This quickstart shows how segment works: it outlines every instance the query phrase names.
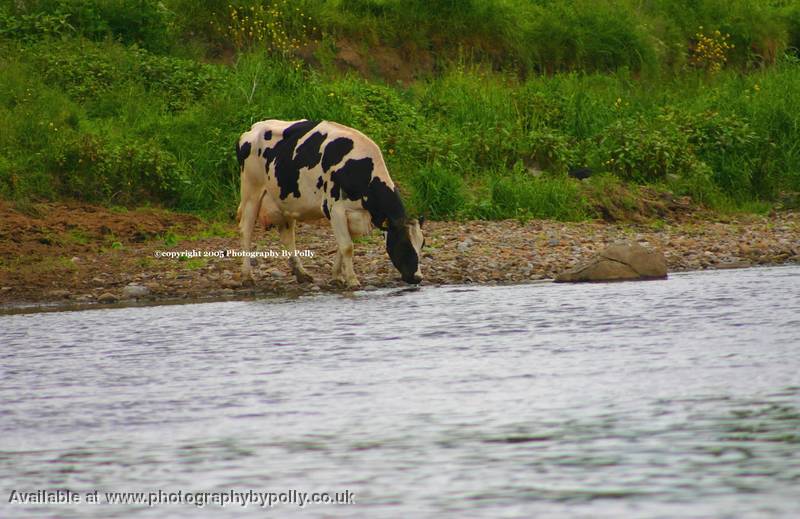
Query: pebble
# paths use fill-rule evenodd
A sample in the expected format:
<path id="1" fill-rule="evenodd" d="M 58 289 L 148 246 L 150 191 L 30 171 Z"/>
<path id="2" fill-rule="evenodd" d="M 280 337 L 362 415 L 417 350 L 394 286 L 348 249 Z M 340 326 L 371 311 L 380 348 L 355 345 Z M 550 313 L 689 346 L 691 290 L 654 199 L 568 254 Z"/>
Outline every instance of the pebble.
<path id="1" fill-rule="evenodd" d="M 639 242 L 647 247 L 661 250 L 667 258 L 670 271 L 710 268 L 735 268 L 752 265 L 792 262 L 800 263 L 800 214 L 780 213 L 771 219 L 749 215 L 727 217 L 720 223 L 696 218 L 646 224 L 589 222 L 569 223 L 535 220 L 522 224 L 516 221 L 482 222 L 431 222 L 426 227 L 427 246 L 422 252 L 422 270 L 426 283 L 487 283 L 491 280 L 510 283 L 551 277 L 597 251 L 621 239 Z M 92 267 L 90 271 L 72 270 L 69 276 L 34 281 L 0 288 L 0 297 L 7 299 L 49 299 L 53 301 L 78 300 L 78 295 L 93 290 L 92 300 L 99 300 L 98 293 L 107 302 L 133 297 L 124 288 L 127 283 L 146 287 L 150 297 L 204 297 L 210 295 L 234 295 L 241 290 L 238 282 L 240 262 L 227 259 L 214 260 L 199 270 L 173 270 L 168 262 L 160 262 L 152 268 L 140 266 L 119 256 L 112 261 L 106 256 L 87 254 L 79 264 Z M 358 243 L 354 265 L 364 290 L 405 285 L 397 281 L 398 275 L 386 254 L 383 239 Z M 336 250 L 329 227 L 307 226 L 298 233 L 299 247 L 314 250 L 317 254 L 305 264 L 323 291 L 327 291 Z M 262 293 L 282 292 L 295 284 L 283 262 L 258 261 L 256 288 Z M 194 248 L 227 248 L 228 243 L 199 242 Z M 278 238 L 270 233 L 267 246 L 278 247 Z M 68 299 L 54 289 L 66 289 Z M 309 285 L 307 291 L 318 291 Z"/>
<path id="2" fill-rule="evenodd" d="M 100 303 L 112 303 L 118 301 L 118 298 L 113 294 L 109 292 L 106 292 L 97 297 L 97 301 Z"/>
<path id="3" fill-rule="evenodd" d="M 457 248 L 458 251 L 462 253 L 467 251 L 473 244 L 474 243 L 472 239 L 468 238 L 458 243 Z"/>

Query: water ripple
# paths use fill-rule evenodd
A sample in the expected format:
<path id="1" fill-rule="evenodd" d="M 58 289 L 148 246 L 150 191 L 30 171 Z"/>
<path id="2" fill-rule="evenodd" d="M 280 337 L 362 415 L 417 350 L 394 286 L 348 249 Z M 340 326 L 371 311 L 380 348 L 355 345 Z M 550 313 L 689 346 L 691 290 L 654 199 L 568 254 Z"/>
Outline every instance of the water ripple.
<path id="1" fill-rule="evenodd" d="M 357 507 L 280 507 L 278 516 L 347 517 L 677 517 L 800 517 L 796 494 L 800 477 L 800 267 L 685 273 L 645 284 L 535 285 L 384 290 L 276 301 L 234 302 L 6 316 L 0 317 L 0 468 L 5 502 L 11 489 L 134 490 L 141 489 L 354 491 Z M 120 517 L 133 514 L 178 517 L 217 514 L 213 507 L 26 507 L 4 503 L 1 516 Z M 261 518 L 265 511 L 250 506 L 227 513 Z"/>

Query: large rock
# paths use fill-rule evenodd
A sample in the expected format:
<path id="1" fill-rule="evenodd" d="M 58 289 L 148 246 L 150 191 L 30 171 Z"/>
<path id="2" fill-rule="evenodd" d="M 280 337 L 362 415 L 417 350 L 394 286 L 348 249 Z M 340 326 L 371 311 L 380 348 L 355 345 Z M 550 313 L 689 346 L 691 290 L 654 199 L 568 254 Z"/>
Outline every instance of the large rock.
<path id="1" fill-rule="evenodd" d="M 622 243 L 613 245 L 600 252 L 598 255 L 570 270 L 563 272 L 556 277 L 555 282 L 604 281 L 642 280 L 647 279 L 663 279 L 667 277 L 666 261 L 662 253 L 649 250 L 639 245 Z"/>

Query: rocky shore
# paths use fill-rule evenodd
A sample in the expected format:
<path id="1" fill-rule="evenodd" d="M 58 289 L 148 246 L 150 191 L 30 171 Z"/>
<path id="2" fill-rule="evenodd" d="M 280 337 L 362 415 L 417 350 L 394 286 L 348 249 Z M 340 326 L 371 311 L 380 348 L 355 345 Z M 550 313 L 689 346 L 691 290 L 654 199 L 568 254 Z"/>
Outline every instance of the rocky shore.
<path id="1" fill-rule="evenodd" d="M 118 210 L 86 205 L 42 204 L 22 208 L 0 201 L 0 308 L 7 311 L 28 304 L 95 305 L 131 302 L 159 302 L 260 297 L 343 290 L 330 282 L 335 243 L 327 221 L 298 225 L 297 248 L 304 254 L 303 263 L 316 280 L 300 286 L 292 277 L 275 231 L 256 231 L 255 244 L 264 256 L 255 259 L 255 286 L 243 285 L 240 275 L 239 241 L 234 224 L 207 223 L 193 216 L 154 209 Z M 689 214 L 676 218 L 638 223 L 527 221 L 427 222 L 424 229 L 427 243 L 423 256 L 424 284 L 505 284 L 550 279 L 614 243 L 625 241 L 659 251 L 665 256 L 669 272 L 800 263 L 800 212 L 779 212 L 768 216 Z M 403 285 L 384 251 L 384 239 L 378 231 L 356 243 L 354 265 L 364 290 Z"/>

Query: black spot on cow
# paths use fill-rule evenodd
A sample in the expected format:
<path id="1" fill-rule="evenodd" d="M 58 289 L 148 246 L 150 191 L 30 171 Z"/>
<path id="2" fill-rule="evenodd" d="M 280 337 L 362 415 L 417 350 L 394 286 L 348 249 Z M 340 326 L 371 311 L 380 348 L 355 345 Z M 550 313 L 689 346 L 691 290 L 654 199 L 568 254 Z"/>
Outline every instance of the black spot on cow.
<path id="1" fill-rule="evenodd" d="M 269 169 L 270 165 L 274 160 L 276 178 L 280 191 L 279 197 L 283 200 L 292 194 L 296 197 L 300 197 L 298 182 L 300 168 L 314 162 L 315 157 L 319 155 L 319 147 L 324 137 L 317 133 L 312 135 L 313 141 L 299 150 L 297 145 L 301 138 L 314 128 L 319 122 L 304 120 L 289 126 L 283 132 L 282 139 L 272 148 L 265 148 L 263 156 L 266 160 L 265 167 Z M 297 148 L 297 160 L 294 156 Z M 316 158 L 316 164 L 320 159 Z M 316 146 L 316 155 L 314 152 Z"/>
<path id="2" fill-rule="evenodd" d="M 316 186 L 317 189 L 319 190 L 323 185 L 324 184 L 322 176 L 319 176 L 318 179 Z"/>
<path id="3" fill-rule="evenodd" d="M 245 142 L 241 147 L 237 141 L 236 150 L 237 158 L 240 168 L 240 169 L 244 167 L 244 163 L 247 158 L 250 154 L 251 150 L 251 142 Z"/>
<path id="4" fill-rule="evenodd" d="M 263 150 L 259 147 L 257 151 L 257 156 L 259 156 L 260 158 L 262 151 Z"/>
<path id="5" fill-rule="evenodd" d="M 265 140 L 269 141 L 272 137 L 272 132 L 271 130 L 267 130 L 264 134 L 264 140 Z"/>
<path id="6" fill-rule="evenodd" d="M 323 184 L 323 191 L 327 193 L 328 191 L 328 183 L 326 180 Z"/>
<path id="7" fill-rule="evenodd" d="M 310 169 L 316 166 L 321 161 L 321 146 L 328 134 L 323 134 L 319 132 L 315 132 L 302 143 L 297 148 L 294 159 L 294 165 L 299 169 L 304 167 Z"/>
<path id="8" fill-rule="evenodd" d="M 351 139 L 343 137 L 340 137 L 333 140 L 326 145 L 322 161 L 322 169 L 326 172 L 333 166 L 341 162 L 344 157 L 352 150 L 354 145 Z"/>
<path id="9" fill-rule="evenodd" d="M 387 224 L 404 225 L 406 217 L 404 206 L 396 189 L 390 189 L 388 185 L 379 178 L 373 178 L 369 184 L 366 200 L 362 204 L 370 214 L 373 225 L 379 228 L 386 230 Z"/>
<path id="10" fill-rule="evenodd" d="M 323 202 L 322 207 L 323 213 L 325 217 L 326 217 L 329 221 L 331 217 L 330 212 L 328 205 L 327 199 L 326 198 Z"/>
<path id="11" fill-rule="evenodd" d="M 369 156 L 361 159 L 349 159 L 344 166 L 332 173 L 331 178 L 333 185 L 331 192 L 333 198 L 337 200 L 343 197 L 353 201 L 359 200 L 367 195 L 374 166 L 373 160 Z"/>

